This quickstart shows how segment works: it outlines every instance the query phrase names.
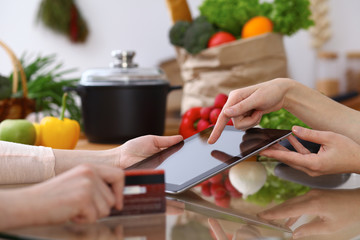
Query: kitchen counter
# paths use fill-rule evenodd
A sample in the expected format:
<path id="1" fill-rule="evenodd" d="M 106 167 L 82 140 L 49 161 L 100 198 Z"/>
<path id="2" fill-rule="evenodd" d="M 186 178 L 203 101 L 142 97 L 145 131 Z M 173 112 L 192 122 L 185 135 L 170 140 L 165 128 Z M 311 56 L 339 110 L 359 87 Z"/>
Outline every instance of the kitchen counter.
<path id="1" fill-rule="evenodd" d="M 92 224 L 78 225 L 69 223 L 60 225 L 21 228 L 0 232 L 0 238 L 21 239 L 132 239 L 164 240 L 169 239 L 217 239 L 221 240 L 230 239 L 292 239 L 292 231 L 303 228 L 305 233 L 309 235 L 300 239 L 359 239 L 360 233 L 360 175 L 354 174 L 346 174 L 312 177 L 277 162 L 261 162 L 267 169 L 268 175 L 265 187 L 250 198 L 244 199 L 229 192 L 220 200 L 206 194 L 205 187 L 198 186 L 180 195 L 167 195 L 167 209 L 165 214 L 152 214 L 137 216 L 116 216 L 102 219 Z M 82 138 L 77 145 L 77 149 L 91 149 L 96 150 L 112 148 L 119 145 L 89 143 L 86 138 Z M 166 124 L 166 130 L 165 135 L 176 135 L 180 120 L 168 118 Z M 260 218 L 257 214 L 267 209 L 272 209 L 279 219 L 273 220 Z M 294 224 L 290 226 L 285 225 L 288 218 L 294 220 Z M 228 178 L 225 172 L 223 178 Z"/>

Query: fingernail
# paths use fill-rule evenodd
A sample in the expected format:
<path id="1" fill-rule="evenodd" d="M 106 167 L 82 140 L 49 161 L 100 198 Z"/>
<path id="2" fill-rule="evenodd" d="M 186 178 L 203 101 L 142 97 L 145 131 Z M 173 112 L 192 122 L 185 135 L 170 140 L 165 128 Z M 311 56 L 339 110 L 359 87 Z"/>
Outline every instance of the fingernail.
<path id="1" fill-rule="evenodd" d="M 296 230 L 293 234 L 293 238 L 295 239 L 300 238 L 303 236 L 303 233 L 299 231 L 297 233 Z"/>
<path id="2" fill-rule="evenodd" d="M 225 114 L 228 115 L 232 116 L 234 114 L 234 110 L 231 108 L 226 108 L 224 111 Z"/>
<path id="3" fill-rule="evenodd" d="M 292 132 L 297 133 L 301 133 L 302 129 L 301 127 L 297 126 L 293 126 L 292 128 Z"/>

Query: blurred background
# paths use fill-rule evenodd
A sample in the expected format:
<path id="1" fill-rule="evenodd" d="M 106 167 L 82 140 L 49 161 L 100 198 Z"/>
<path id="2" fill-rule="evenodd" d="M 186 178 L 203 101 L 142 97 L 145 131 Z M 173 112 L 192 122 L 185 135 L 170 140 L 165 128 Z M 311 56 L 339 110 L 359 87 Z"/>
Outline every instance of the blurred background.
<path id="1" fill-rule="evenodd" d="M 161 62 L 175 57 L 174 47 L 169 43 L 168 33 L 172 24 L 165 0 L 134 0 L 130 1 L 118 0 L 97 1 L 93 0 L 77 0 L 76 2 L 89 28 L 89 36 L 85 43 L 72 43 L 64 36 L 56 33 L 44 27 L 42 23 L 36 21 L 40 0 L 20 0 L 16 1 L 0 0 L 0 39 L 9 45 L 19 57 L 25 52 L 47 54 L 56 53 L 59 59 L 69 68 L 76 68 L 79 75 L 88 68 L 101 67 L 107 67 L 112 60 L 110 53 L 113 49 L 135 50 L 137 54 L 134 60 L 142 67 L 150 67 L 157 66 Z M 360 28 L 356 27 L 360 19 L 358 12 L 360 8 L 360 1 L 354 0 L 341 1 L 335 0 L 328 0 L 329 10 L 328 14 L 332 36 L 322 49 L 339 52 L 339 72 L 343 71 L 344 54 L 348 51 L 360 50 Z M 314 86 L 315 51 L 311 46 L 311 37 L 308 31 L 302 30 L 290 37 L 284 37 L 284 41 L 288 59 L 289 76 L 309 86 Z M 7 74 L 11 71 L 11 64 L 7 60 L 4 52 L 0 51 L 0 73 Z M 199 15 L 198 7 L 203 0 L 192 0 L 188 2 L 193 17 Z"/>

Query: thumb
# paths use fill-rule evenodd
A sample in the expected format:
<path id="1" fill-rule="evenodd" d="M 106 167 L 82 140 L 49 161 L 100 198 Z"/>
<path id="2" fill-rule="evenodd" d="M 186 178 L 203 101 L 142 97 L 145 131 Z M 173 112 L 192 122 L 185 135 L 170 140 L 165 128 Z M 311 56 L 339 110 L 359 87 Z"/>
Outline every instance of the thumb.
<path id="1" fill-rule="evenodd" d="M 292 128 L 292 132 L 298 137 L 301 139 L 312 142 L 320 144 L 323 144 L 327 142 L 329 138 L 329 134 L 328 132 L 315 130 L 310 129 L 298 126 L 293 126 Z"/>
<path id="2" fill-rule="evenodd" d="M 169 147 L 176 144 L 177 143 L 183 140 L 183 137 L 180 135 L 174 135 L 172 136 L 155 136 L 154 138 L 155 146 L 160 149 Z"/>

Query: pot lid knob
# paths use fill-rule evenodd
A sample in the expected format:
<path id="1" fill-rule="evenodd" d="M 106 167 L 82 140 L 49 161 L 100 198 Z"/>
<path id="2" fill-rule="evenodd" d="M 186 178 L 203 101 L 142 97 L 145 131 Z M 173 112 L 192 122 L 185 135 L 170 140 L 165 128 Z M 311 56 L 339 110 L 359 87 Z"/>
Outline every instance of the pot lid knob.
<path id="1" fill-rule="evenodd" d="M 115 68 L 134 68 L 138 66 L 138 64 L 132 62 L 135 55 L 135 51 L 129 51 L 117 50 L 113 50 L 111 53 L 112 57 L 116 58 L 115 59 L 111 64 L 110 62 L 110 67 Z"/>

